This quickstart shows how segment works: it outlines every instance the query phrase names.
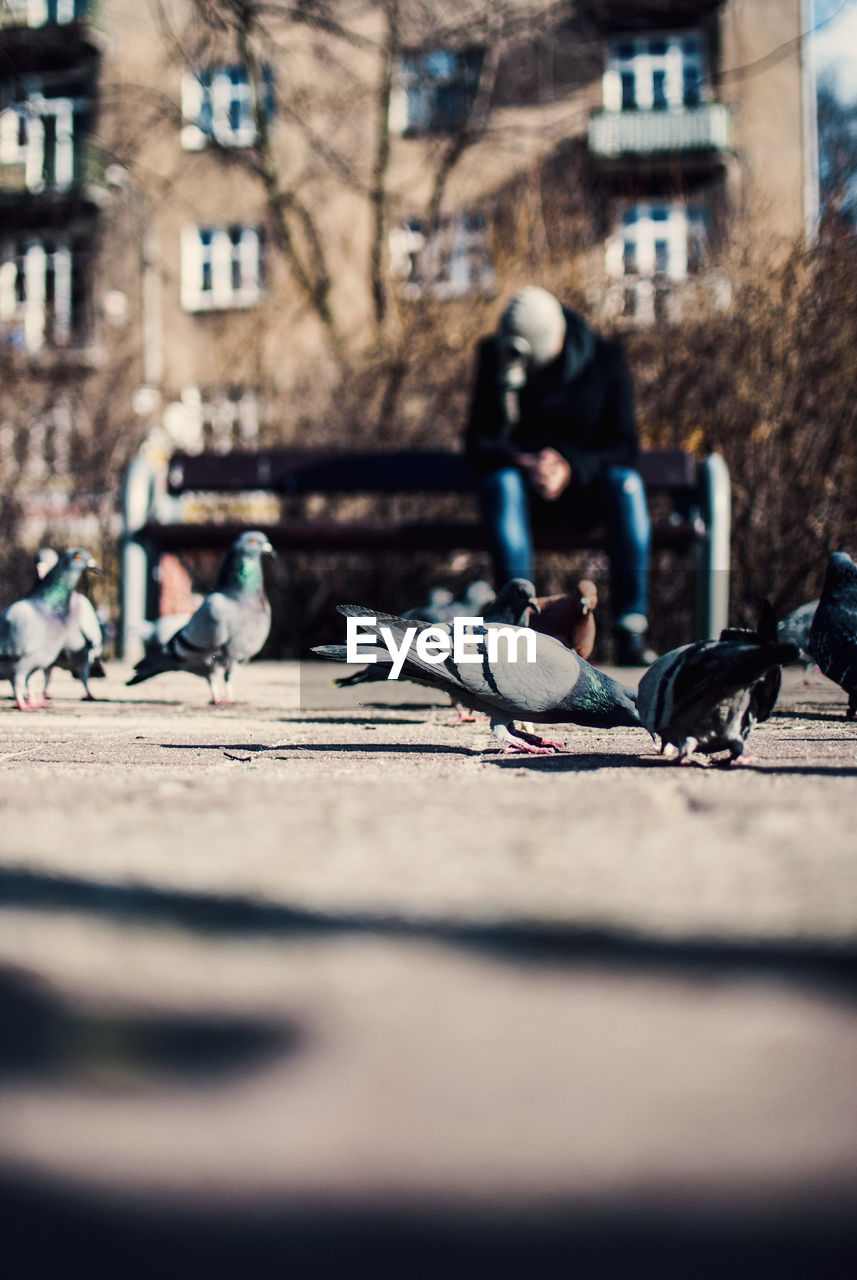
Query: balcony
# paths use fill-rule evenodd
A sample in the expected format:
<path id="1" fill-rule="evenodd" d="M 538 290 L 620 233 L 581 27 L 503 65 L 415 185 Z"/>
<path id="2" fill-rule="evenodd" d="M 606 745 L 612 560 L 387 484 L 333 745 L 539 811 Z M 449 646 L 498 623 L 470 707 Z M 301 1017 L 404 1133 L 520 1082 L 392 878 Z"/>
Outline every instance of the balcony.
<path id="1" fill-rule="evenodd" d="M 0 9 L 0 44 L 6 64 L 20 74 L 64 71 L 91 65 L 98 57 L 104 43 L 104 35 L 101 29 L 100 0 L 50 0 L 8 0 Z"/>
<path id="2" fill-rule="evenodd" d="M 721 153 L 729 150 L 731 143 L 731 122 L 728 108 L 719 102 L 696 107 L 665 110 L 602 111 L 590 119 L 588 137 L 590 151 L 594 156 L 609 161 L 623 158 Z"/>
<path id="3" fill-rule="evenodd" d="M 86 200 L 99 203 L 99 190 L 105 186 L 105 171 L 107 160 L 104 150 L 91 137 L 68 144 L 67 154 L 58 155 L 55 149 L 46 153 L 41 149 L 35 149 L 32 157 L 13 163 L 0 163 L 0 197 L 6 205 L 17 197 L 22 198 L 28 203 L 38 200 L 42 204 L 66 200 Z"/>

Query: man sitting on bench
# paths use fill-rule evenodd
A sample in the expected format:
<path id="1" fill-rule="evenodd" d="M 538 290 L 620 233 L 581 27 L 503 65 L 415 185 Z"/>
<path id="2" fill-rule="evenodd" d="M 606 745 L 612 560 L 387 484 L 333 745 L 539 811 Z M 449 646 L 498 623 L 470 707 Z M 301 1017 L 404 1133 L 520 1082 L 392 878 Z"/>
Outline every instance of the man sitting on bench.
<path id="1" fill-rule="evenodd" d="M 536 285 L 520 289 L 503 313 L 496 333 L 481 341 L 466 438 L 467 456 L 481 476 L 480 501 L 489 532 L 497 587 L 514 577 L 532 578 L 533 547 L 530 521 L 536 527 L 583 531 L 600 524 L 606 525 L 611 573 L 611 603 L 614 622 L 614 661 L 621 665 L 650 665 L 656 658 L 647 641 L 647 612 L 650 524 L 644 486 L 636 468 L 639 452 L 630 375 L 621 345 L 597 335 L 577 313 L 563 307 L 553 295 Z"/>

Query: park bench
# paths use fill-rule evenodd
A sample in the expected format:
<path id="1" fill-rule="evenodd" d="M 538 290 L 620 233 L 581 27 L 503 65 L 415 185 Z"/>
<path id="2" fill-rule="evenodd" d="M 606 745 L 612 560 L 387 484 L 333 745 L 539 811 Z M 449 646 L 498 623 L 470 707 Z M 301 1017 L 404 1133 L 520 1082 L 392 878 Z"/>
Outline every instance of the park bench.
<path id="1" fill-rule="evenodd" d="M 263 490 L 280 495 L 469 495 L 471 514 L 468 520 L 392 519 L 387 516 L 361 515 L 358 519 L 298 516 L 259 526 L 279 551 L 438 552 L 487 549 L 486 537 L 475 500 L 476 477 L 463 454 L 439 451 L 342 451 L 286 448 L 254 452 L 174 454 L 167 467 L 166 492 L 143 457 L 135 458 L 126 475 L 123 498 L 122 652 L 127 656 L 140 624 L 157 612 L 156 587 L 160 556 L 167 551 L 226 548 L 246 525 L 227 520 L 192 523 L 176 518 L 177 500 L 188 494 L 232 495 Z M 653 522 L 653 547 L 693 555 L 695 572 L 694 630 L 698 639 L 714 635 L 727 624 L 730 505 L 729 476 L 723 459 L 715 453 L 700 461 L 682 450 L 647 450 L 641 454 L 640 470 L 650 495 L 667 495 L 669 513 Z M 562 551 L 604 548 L 606 531 L 597 528 L 586 532 L 535 531 L 536 549 Z"/>

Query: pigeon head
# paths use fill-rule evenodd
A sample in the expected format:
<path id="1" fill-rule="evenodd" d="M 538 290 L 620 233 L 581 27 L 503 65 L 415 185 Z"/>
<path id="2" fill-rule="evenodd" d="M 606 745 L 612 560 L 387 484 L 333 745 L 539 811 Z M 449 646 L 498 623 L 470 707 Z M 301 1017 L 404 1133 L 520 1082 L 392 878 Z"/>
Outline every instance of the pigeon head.
<path id="1" fill-rule="evenodd" d="M 259 531 L 251 530 L 242 533 L 233 545 L 233 549 L 242 555 L 255 556 L 269 555 L 273 556 L 276 554 L 272 545 L 266 535 Z"/>
<path id="2" fill-rule="evenodd" d="M 516 578 L 509 581 L 502 587 L 493 604 L 492 611 L 502 610 L 514 615 L 523 615 L 529 608 L 539 613 L 539 606 L 535 597 L 535 587 L 531 581 L 521 578 Z"/>
<path id="3" fill-rule="evenodd" d="M 261 563 L 262 556 L 275 556 L 275 551 L 266 535 L 257 530 L 250 530 L 243 533 L 234 541 L 226 555 L 218 580 L 217 589 L 224 591 L 240 589 L 257 590 L 262 588 L 263 582 Z"/>
<path id="4" fill-rule="evenodd" d="M 82 548 L 68 549 L 60 554 L 55 565 L 47 572 L 36 588 L 36 594 L 55 609 L 66 610 L 71 595 L 85 571 L 98 572 L 98 567 L 90 553 Z"/>
<path id="5" fill-rule="evenodd" d="M 828 558 L 823 591 L 823 595 L 857 594 L 857 566 L 852 558 L 846 552 L 834 552 Z"/>

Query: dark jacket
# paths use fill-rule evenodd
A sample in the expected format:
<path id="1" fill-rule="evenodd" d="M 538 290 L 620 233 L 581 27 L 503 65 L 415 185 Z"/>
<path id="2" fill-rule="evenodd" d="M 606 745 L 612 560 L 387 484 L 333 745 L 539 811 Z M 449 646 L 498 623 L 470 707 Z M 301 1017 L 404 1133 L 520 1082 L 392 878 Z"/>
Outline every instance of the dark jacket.
<path id="1" fill-rule="evenodd" d="M 480 342 L 477 370 L 466 436 L 466 452 L 473 466 L 482 473 L 511 465 L 514 452 L 536 452 L 549 446 L 564 456 L 572 467 L 572 484 L 586 487 L 612 465 L 636 467 L 639 454 L 631 378 L 621 345 L 596 334 L 590 362 L 575 376 L 575 355 L 566 345 L 558 358 L 545 369 L 532 374 L 519 394 L 519 422 L 508 425 L 500 379 L 499 343 L 495 335 Z"/>

